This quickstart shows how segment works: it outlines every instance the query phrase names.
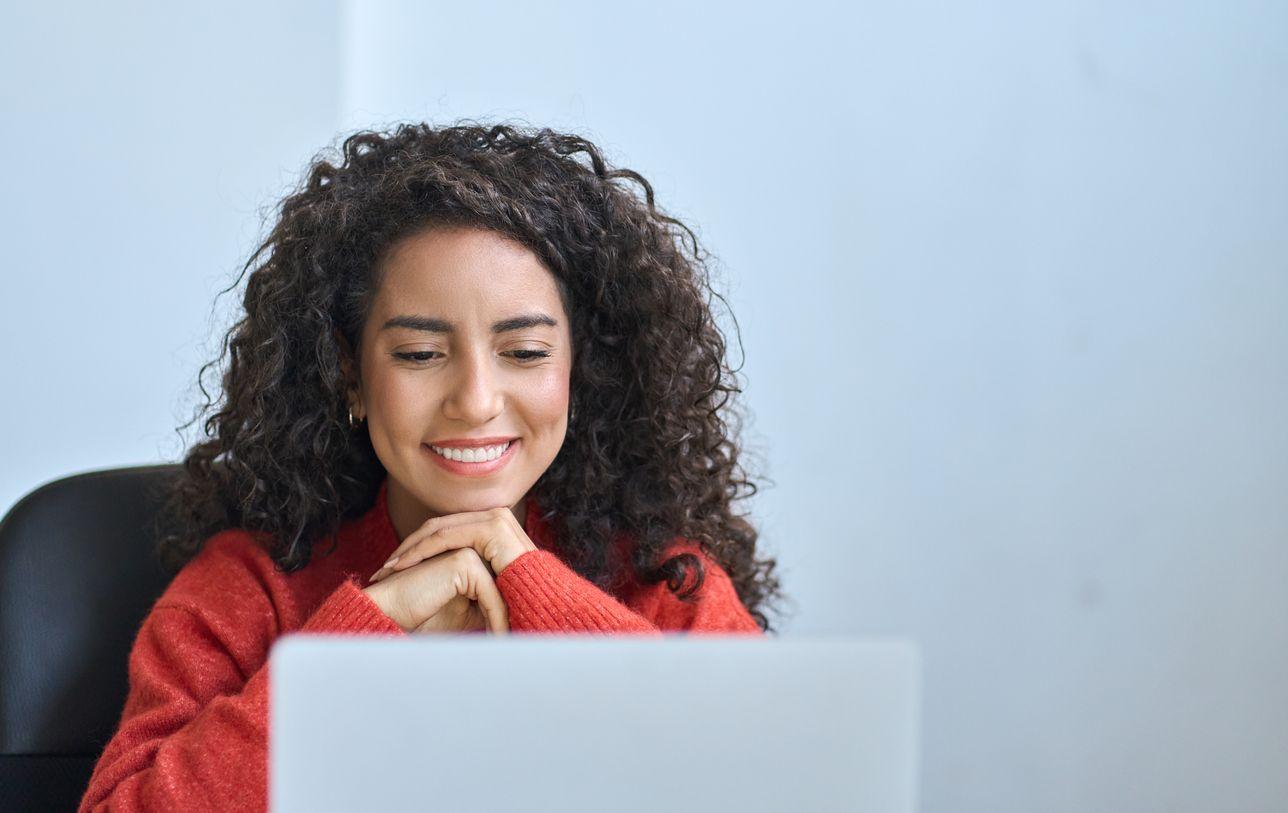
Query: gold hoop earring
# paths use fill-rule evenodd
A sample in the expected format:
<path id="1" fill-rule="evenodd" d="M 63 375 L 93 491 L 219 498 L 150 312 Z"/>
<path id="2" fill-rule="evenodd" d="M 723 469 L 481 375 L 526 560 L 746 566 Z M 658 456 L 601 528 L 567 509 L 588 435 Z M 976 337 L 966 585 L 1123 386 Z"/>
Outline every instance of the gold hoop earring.
<path id="1" fill-rule="evenodd" d="M 348 417 L 350 429 L 357 429 L 361 422 L 360 420 L 355 420 L 352 408 L 350 407 L 348 411 Z"/>

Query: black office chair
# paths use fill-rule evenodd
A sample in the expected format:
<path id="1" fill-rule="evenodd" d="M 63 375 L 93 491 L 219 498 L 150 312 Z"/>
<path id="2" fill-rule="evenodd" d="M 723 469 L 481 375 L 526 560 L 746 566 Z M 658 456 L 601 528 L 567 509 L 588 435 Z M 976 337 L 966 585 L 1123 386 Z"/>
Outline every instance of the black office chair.
<path id="1" fill-rule="evenodd" d="M 181 471 L 178 464 L 133 467 L 85 473 L 50 482 L 25 495 L 0 521 L 0 810 L 74 810 L 89 781 L 92 768 L 118 724 L 128 690 L 127 656 L 141 622 L 170 580 L 154 557 L 152 522 L 162 502 L 164 487 Z"/>

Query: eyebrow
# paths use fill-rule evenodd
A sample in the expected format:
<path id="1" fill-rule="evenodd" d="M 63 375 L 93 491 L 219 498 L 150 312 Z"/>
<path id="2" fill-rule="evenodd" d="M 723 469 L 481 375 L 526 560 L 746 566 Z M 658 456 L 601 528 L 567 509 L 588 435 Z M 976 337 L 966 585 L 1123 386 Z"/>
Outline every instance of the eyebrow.
<path id="1" fill-rule="evenodd" d="M 426 332 L 451 334 L 455 332 L 455 324 L 440 318 L 416 315 L 400 315 L 391 318 L 382 325 L 381 331 L 393 328 L 404 328 Z M 538 326 L 557 327 L 558 323 L 551 317 L 543 313 L 531 313 L 508 318 L 494 323 L 490 329 L 496 334 Z"/>

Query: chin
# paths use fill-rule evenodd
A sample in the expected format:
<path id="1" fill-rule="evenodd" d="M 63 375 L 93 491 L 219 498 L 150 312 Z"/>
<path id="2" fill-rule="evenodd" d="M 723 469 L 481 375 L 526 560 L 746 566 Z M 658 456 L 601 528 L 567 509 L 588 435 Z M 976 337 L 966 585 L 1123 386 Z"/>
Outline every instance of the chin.
<path id="1" fill-rule="evenodd" d="M 460 496 L 443 500 L 443 510 L 437 512 L 443 514 L 485 511 L 498 507 L 504 507 L 509 508 L 521 499 L 522 495 L 514 496 L 507 492 L 495 489 L 473 494 Z"/>

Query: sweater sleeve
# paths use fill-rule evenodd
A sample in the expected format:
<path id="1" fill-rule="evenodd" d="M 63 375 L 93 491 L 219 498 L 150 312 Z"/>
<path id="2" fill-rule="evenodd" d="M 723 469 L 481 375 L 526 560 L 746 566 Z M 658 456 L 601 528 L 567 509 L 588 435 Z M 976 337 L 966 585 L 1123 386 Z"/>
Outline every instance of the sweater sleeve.
<path id="1" fill-rule="evenodd" d="M 199 607 L 167 601 L 162 597 L 140 627 L 128 659 L 129 691 L 119 727 L 99 758 L 78 811 L 264 810 L 267 806 L 268 661 L 247 675 L 237 651 L 245 648 L 246 628 L 236 628 Z M 299 629 L 304 632 L 406 634 L 349 578 L 333 591 Z"/>
<path id="2" fill-rule="evenodd" d="M 695 549 L 687 549 L 700 557 L 706 576 L 696 595 L 689 601 L 680 600 L 669 590 L 665 582 L 645 586 L 633 595 L 629 607 L 577 573 L 549 550 L 539 549 L 524 553 L 508 565 L 496 578 L 496 583 L 507 603 L 511 632 L 596 633 L 658 635 L 669 632 L 764 635 L 762 630 L 739 599 L 731 579 L 718 563 Z"/>

